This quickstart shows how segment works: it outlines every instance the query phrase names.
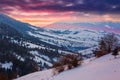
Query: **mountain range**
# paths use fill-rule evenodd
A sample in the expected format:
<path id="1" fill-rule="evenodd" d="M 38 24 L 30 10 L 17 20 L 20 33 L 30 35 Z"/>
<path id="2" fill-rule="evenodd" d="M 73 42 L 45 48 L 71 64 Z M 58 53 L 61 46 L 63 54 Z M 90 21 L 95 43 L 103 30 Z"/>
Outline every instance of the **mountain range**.
<path id="1" fill-rule="evenodd" d="M 11 79 L 18 76 L 22 76 L 29 73 L 33 72 L 37 70 L 42 70 L 51 67 L 53 63 L 55 63 L 59 57 L 65 54 L 69 54 L 80 53 L 84 56 L 85 55 L 89 55 L 89 57 L 92 56 L 92 50 L 96 49 L 97 45 L 98 47 L 98 42 L 101 38 L 103 36 L 108 33 L 114 32 L 119 39 L 120 37 L 120 33 L 119 35 L 120 26 L 119 28 L 120 23 L 107 22 L 89 23 L 62 23 L 60 22 L 49 25 L 49 28 L 44 28 L 38 27 L 19 21 L 12 18 L 6 15 L 2 14 L 0 14 L 0 60 L 0 71 L 3 73 L 0 73 L 5 75 L 9 78 Z M 60 28 L 54 29 L 56 28 L 50 28 L 52 25 L 53 27 L 59 24 Z M 71 27 L 75 26 L 75 28 L 61 28 L 67 26 Z M 101 25 L 105 25 L 107 26 L 98 27 Z M 9 76 L 7 75 L 12 74 Z M 79 28 L 76 27 L 80 26 L 79 27 Z M 23 69 L 24 67 L 24 71 Z"/>
<path id="2" fill-rule="evenodd" d="M 120 33 L 119 29 L 120 31 L 120 22 L 58 22 L 51 24 L 44 27 L 51 28 L 67 28 L 65 29 L 74 28 L 78 28 L 76 29 L 80 28 L 81 30 L 81 28 L 88 29 L 96 30 L 100 31 L 98 30 L 104 31 L 116 33 Z"/>

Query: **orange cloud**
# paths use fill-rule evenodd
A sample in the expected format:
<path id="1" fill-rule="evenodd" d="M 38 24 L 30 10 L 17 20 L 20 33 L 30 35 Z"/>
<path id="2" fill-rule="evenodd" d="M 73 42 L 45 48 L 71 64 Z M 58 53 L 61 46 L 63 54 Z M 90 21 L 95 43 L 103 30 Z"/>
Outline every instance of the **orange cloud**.
<path id="1" fill-rule="evenodd" d="M 101 15 L 93 13 L 89 13 L 75 12 L 70 11 L 66 12 L 54 12 L 50 11 L 52 12 L 46 11 L 37 11 L 39 12 L 32 11 L 28 11 L 28 12 L 20 10 L 15 9 L 15 10 L 10 13 L 9 16 L 10 16 L 18 20 L 34 25 L 39 26 L 45 26 L 49 24 L 51 24 L 55 22 L 63 21 L 64 23 L 64 21 L 67 22 L 67 21 L 70 22 L 96 22 L 107 21 L 120 22 L 120 16 L 117 14 L 107 14 Z"/>

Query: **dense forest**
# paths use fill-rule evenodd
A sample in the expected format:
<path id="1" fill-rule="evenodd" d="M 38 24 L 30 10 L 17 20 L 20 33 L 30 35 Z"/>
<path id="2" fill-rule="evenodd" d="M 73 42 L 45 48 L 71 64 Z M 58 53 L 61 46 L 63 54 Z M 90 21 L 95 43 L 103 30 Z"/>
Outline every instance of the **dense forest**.
<path id="1" fill-rule="evenodd" d="M 25 39 L 21 34 L 11 27 L 10 26 L 3 23 L 0 23 L 0 80 L 10 80 L 18 77 L 21 76 L 34 72 L 39 70 L 43 70 L 45 68 L 51 68 L 48 65 L 44 64 L 44 66 L 41 66 L 42 63 L 40 62 L 38 62 L 34 60 L 35 56 L 29 52 L 32 51 L 38 51 L 39 55 L 43 55 L 48 56 L 51 58 L 50 61 L 51 63 L 55 63 L 54 62 L 52 58 L 57 57 L 59 57 L 60 54 L 58 53 L 57 48 L 55 51 L 51 50 L 49 50 L 49 48 L 40 49 L 36 47 L 37 48 L 33 48 L 27 47 L 29 46 L 25 43 L 23 42 L 27 42 L 30 40 Z M 7 64 L 9 64 L 8 67 L 7 68 L 4 66 L 2 66 Z M 10 65 L 9 63 L 10 63 L 12 64 Z"/>

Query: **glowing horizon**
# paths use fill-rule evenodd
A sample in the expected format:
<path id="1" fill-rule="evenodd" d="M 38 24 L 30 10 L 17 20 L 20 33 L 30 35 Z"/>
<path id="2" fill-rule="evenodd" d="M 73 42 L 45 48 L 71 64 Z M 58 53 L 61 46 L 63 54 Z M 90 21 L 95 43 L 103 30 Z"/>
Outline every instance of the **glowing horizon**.
<path id="1" fill-rule="evenodd" d="M 1 6 L 0 12 L 6 14 L 11 17 L 21 21 L 24 22 L 37 26 L 44 26 L 57 22 L 62 22 L 60 21 L 67 22 L 98 22 L 107 21 L 116 22 L 120 22 L 120 4 L 119 6 L 120 1 L 106 0 L 99 0 L 101 1 L 92 0 L 86 1 L 88 0 L 19 0 L 13 1 L 7 0 L 3 0 L 5 1 L 0 1 L 0 8 Z"/>

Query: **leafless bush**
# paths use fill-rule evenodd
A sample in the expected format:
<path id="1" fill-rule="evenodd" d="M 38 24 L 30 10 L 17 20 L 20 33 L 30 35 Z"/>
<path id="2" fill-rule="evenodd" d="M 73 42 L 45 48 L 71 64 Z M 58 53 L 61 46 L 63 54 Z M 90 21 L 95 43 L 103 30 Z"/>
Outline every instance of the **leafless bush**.
<path id="1" fill-rule="evenodd" d="M 94 57 L 100 57 L 106 54 L 106 52 L 101 50 L 96 50 L 94 52 L 93 50 L 93 54 L 96 56 Z"/>
<path id="2" fill-rule="evenodd" d="M 59 60 L 59 61 L 54 64 L 53 63 L 53 68 L 56 68 L 54 69 L 55 71 L 54 72 L 56 73 L 54 74 L 59 73 L 65 70 L 71 69 L 75 67 L 76 67 L 81 64 L 82 60 L 82 56 L 78 54 L 66 54 L 68 55 L 61 56 Z"/>
<path id="3" fill-rule="evenodd" d="M 117 47 L 119 43 L 119 39 L 115 36 L 115 34 L 110 33 L 105 35 L 104 35 L 99 42 L 99 49 L 103 51 L 105 51 L 109 53 L 113 51 L 111 50 L 113 50 Z"/>

